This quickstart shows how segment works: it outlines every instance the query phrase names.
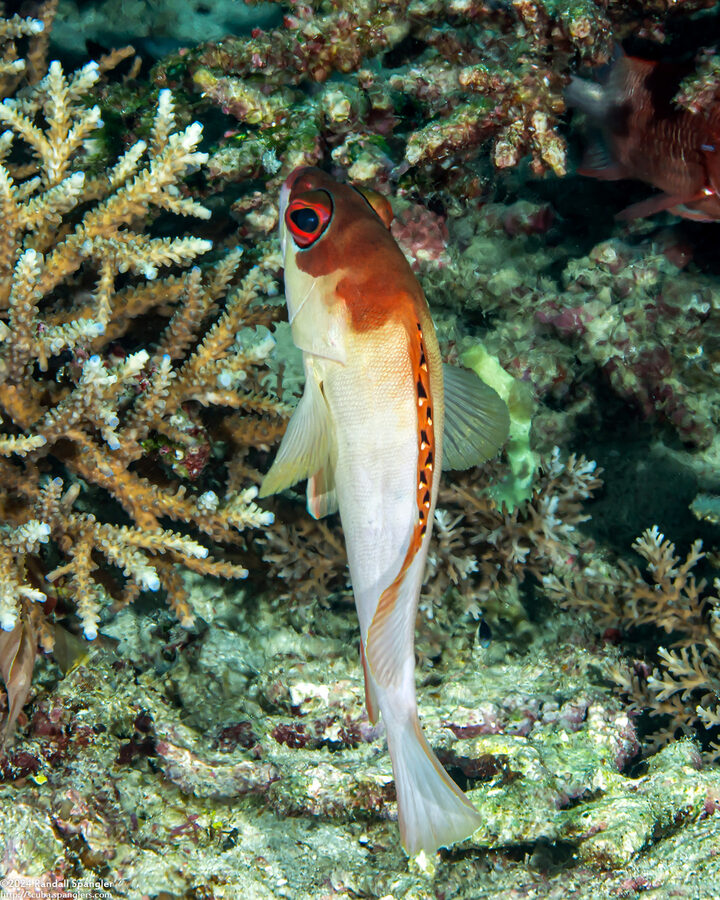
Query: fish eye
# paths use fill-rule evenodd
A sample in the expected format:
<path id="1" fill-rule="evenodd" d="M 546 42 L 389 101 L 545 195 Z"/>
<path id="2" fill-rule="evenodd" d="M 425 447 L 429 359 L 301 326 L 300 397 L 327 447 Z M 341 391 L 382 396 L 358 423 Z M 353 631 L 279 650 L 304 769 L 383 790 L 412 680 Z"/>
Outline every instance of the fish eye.
<path id="1" fill-rule="evenodd" d="M 293 210 L 290 214 L 290 218 L 300 231 L 311 233 L 315 231 L 319 225 L 320 220 L 315 210 L 309 207 L 304 207 L 299 209 Z"/>
<path id="2" fill-rule="evenodd" d="M 332 216 L 333 208 L 330 195 L 324 190 L 305 191 L 294 197 L 290 202 L 285 213 L 285 223 L 293 238 L 296 245 L 301 249 L 305 249 L 313 245 L 322 235 L 326 229 Z"/>

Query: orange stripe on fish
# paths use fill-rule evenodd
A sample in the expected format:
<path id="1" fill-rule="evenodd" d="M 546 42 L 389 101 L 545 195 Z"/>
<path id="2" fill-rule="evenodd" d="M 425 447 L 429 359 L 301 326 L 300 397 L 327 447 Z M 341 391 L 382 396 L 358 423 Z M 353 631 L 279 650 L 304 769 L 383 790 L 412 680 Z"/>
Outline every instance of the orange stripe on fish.
<path id="1" fill-rule="evenodd" d="M 420 548 L 427 533 L 434 485 L 435 433 L 432 415 L 432 392 L 421 323 L 416 322 L 416 333 L 409 336 L 412 348 L 413 376 L 416 388 L 417 404 L 418 451 L 417 468 L 417 519 L 403 563 L 394 581 L 382 594 L 368 632 L 366 657 L 374 677 L 382 684 L 399 679 L 403 673 L 398 669 L 392 656 L 388 654 L 381 655 L 375 652 L 375 647 L 395 608 L 399 595 L 399 588 Z"/>
<path id="2" fill-rule="evenodd" d="M 360 650 L 361 662 L 365 679 L 365 698 L 366 708 L 370 722 L 374 725 L 378 722 L 379 712 L 377 708 L 375 698 L 372 691 L 370 677 L 368 670 L 367 662 L 365 654 L 363 641 L 361 639 L 360 644 Z"/>
<path id="3" fill-rule="evenodd" d="M 414 677 L 414 626 L 443 462 L 443 423 L 454 423 L 447 433 L 448 461 L 464 469 L 495 454 L 507 435 L 508 411 L 496 394 L 467 370 L 444 377 L 437 338 L 422 289 L 388 229 L 393 214 L 388 200 L 373 192 L 338 183 L 319 169 L 303 168 L 292 173 L 281 190 L 280 215 L 288 315 L 294 343 L 304 352 L 305 388 L 271 468 L 260 487 L 262 497 L 307 478 L 307 509 L 317 517 L 339 510 L 360 627 L 367 710 L 371 720 L 384 719 L 396 786 L 402 839 L 406 852 L 431 851 L 469 836 L 479 824 L 478 814 L 442 767 L 423 736 L 417 716 Z"/>

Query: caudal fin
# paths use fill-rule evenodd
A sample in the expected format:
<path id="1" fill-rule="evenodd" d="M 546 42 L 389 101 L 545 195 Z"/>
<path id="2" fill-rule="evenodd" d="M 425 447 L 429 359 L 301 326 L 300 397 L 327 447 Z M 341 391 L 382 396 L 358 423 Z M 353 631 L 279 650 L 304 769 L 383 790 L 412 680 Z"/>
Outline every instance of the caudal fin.
<path id="1" fill-rule="evenodd" d="M 388 725 L 388 740 L 398 800 L 398 821 L 403 847 L 410 856 L 422 850 L 430 853 L 468 837 L 481 825 L 481 817 L 467 798 L 445 771 L 424 737 L 418 720 L 416 716 L 401 727 Z"/>

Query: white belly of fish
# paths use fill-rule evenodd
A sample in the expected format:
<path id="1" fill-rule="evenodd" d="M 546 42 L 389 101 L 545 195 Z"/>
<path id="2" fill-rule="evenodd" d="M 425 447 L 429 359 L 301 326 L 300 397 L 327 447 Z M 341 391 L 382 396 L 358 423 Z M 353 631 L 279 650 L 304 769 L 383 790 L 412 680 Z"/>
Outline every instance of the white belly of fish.
<path id="1" fill-rule="evenodd" d="M 360 346 L 351 348 L 346 366 L 329 364 L 323 384 L 324 392 L 334 420 L 337 455 L 335 483 L 362 635 L 364 640 L 380 596 L 398 574 L 406 554 L 417 515 L 416 483 L 418 454 L 417 403 L 405 336 L 396 325 L 382 340 L 377 331 L 371 333 L 372 340 L 361 334 L 354 339 Z"/>

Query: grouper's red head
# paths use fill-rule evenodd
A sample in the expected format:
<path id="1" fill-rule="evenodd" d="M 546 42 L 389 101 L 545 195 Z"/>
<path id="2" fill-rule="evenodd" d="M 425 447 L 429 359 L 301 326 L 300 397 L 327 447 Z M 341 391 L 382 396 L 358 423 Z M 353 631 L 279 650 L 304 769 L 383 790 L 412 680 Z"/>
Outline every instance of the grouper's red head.
<path id="1" fill-rule="evenodd" d="M 338 300 L 344 301 L 354 327 L 361 331 L 378 326 L 390 316 L 399 312 L 404 304 L 422 295 L 418 282 L 389 230 L 393 215 L 389 200 L 374 191 L 339 182 L 320 169 L 302 166 L 291 173 L 280 191 L 280 234 L 286 273 L 286 289 L 291 293 L 295 283 L 310 278 L 323 281 Z"/>

